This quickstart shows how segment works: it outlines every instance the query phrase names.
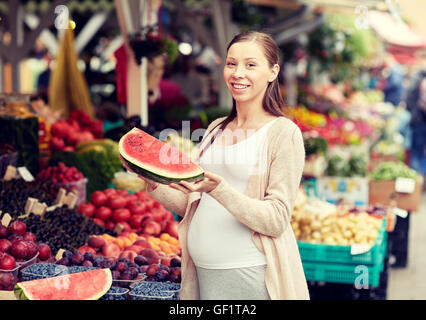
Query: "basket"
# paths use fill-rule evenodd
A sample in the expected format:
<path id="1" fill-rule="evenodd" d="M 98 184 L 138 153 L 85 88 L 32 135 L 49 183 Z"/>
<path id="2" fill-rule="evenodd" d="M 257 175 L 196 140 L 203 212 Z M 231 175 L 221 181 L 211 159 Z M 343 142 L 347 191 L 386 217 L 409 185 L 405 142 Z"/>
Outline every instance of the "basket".
<path id="1" fill-rule="evenodd" d="M 303 262 L 315 263 L 319 262 L 326 263 L 336 263 L 354 265 L 362 264 L 365 265 L 376 265 L 383 261 L 386 253 L 387 238 L 386 223 L 386 219 L 384 219 L 375 244 L 368 252 L 356 255 L 351 254 L 351 246 L 328 245 L 324 244 L 315 244 L 303 242 L 298 242 L 299 251 Z"/>

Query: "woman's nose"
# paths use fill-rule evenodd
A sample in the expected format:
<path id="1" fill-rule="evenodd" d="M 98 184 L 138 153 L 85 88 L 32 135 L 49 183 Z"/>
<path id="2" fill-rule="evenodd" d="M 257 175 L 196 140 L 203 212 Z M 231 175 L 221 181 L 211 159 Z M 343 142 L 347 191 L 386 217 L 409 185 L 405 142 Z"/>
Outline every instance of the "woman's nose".
<path id="1" fill-rule="evenodd" d="M 243 67 L 244 66 L 238 65 L 237 65 L 234 70 L 234 71 L 232 75 L 237 78 L 240 78 L 244 76 Z"/>

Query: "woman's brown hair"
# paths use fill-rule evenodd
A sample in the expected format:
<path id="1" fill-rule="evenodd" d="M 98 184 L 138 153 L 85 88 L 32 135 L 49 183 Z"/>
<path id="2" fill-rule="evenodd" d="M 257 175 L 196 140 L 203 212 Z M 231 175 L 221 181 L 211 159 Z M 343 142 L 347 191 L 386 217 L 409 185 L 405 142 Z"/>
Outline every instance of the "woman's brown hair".
<path id="1" fill-rule="evenodd" d="M 235 36 L 228 45 L 227 52 L 233 44 L 241 42 L 255 42 L 262 47 L 266 58 L 271 68 L 276 64 L 279 64 L 280 54 L 279 48 L 271 36 L 265 33 L 257 31 L 246 31 L 248 32 L 241 33 Z M 284 101 L 281 95 L 279 88 L 278 76 L 271 82 L 269 82 L 263 100 L 263 109 L 274 116 L 285 116 L 285 115 L 282 109 L 284 105 Z M 205 150 L 213 143 L 216 138 L 237 115 L 236 104 L 235 99 L 232 99 L 233 105 L 230 113 L 224 120 L 219 123 L 209 132 L 207 134 L 214 131 L 216 127 L 220 126 L 219 130 L 211 137 L 209 142 L 202 150 L 199 155 L 200 158 Z"/>

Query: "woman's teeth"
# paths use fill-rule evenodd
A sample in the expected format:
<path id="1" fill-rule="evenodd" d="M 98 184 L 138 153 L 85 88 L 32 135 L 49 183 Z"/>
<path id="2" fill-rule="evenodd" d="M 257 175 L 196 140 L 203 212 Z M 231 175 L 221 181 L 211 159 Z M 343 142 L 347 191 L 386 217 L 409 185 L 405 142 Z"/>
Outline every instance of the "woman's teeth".
<path id="1" fill-rule="evenodd" d="M 237 89 L 244 89 L 248 87 L 248 85 L 243 85 L 233 84 L 232 86 Z"/>

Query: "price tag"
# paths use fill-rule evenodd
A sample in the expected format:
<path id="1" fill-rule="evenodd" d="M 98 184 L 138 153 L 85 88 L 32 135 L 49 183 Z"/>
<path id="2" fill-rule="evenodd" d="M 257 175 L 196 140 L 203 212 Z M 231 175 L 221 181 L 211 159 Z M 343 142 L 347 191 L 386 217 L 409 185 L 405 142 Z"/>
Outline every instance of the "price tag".
<path id="1" fill-rule="evenodd" d="M 34 177 L 32 175 L 28 170 L 26 167 L 18 167 L 17 170 L 20 175 L 26 182 L 30 182 L 34 181 Z"/>
<path id="2" fill-rule="evenodd" d="M 1 224 L 6 227 L 8 226 L 12 219 L 12 217 L 7 213 L 5 213 L 1 221 Z"/>
<path id="3" fill-rule="evenodd" d="M 62 258 L 63 254 L 65 251 L 64 249 L 60 248 L 57 253 L 55 257 L 56 260 L 60 260 Z"/>
<path id="4" fill-rule="evenodd" d="M 365 244 L 354 244 L 352 245 L 351 246 L 351 255 L 357 255 L 365 253 L 371 250 L 371 245 Z"/>
<path id="5" fill-rule="evenodd" d="M 393 209 L 392 207 L 392 212 L 396 215 L 402 218 L 407 218 L 408 214 L 408 211 L 406 210 L 395 207 Z"/>
<path id="6" fill-rule="evenodd" d="M 398 177 L 395 182 L 395 190 L 396 192 L 405 193 L 413 193 L 415 189 L 416 182 L 414 179 Z"/>

